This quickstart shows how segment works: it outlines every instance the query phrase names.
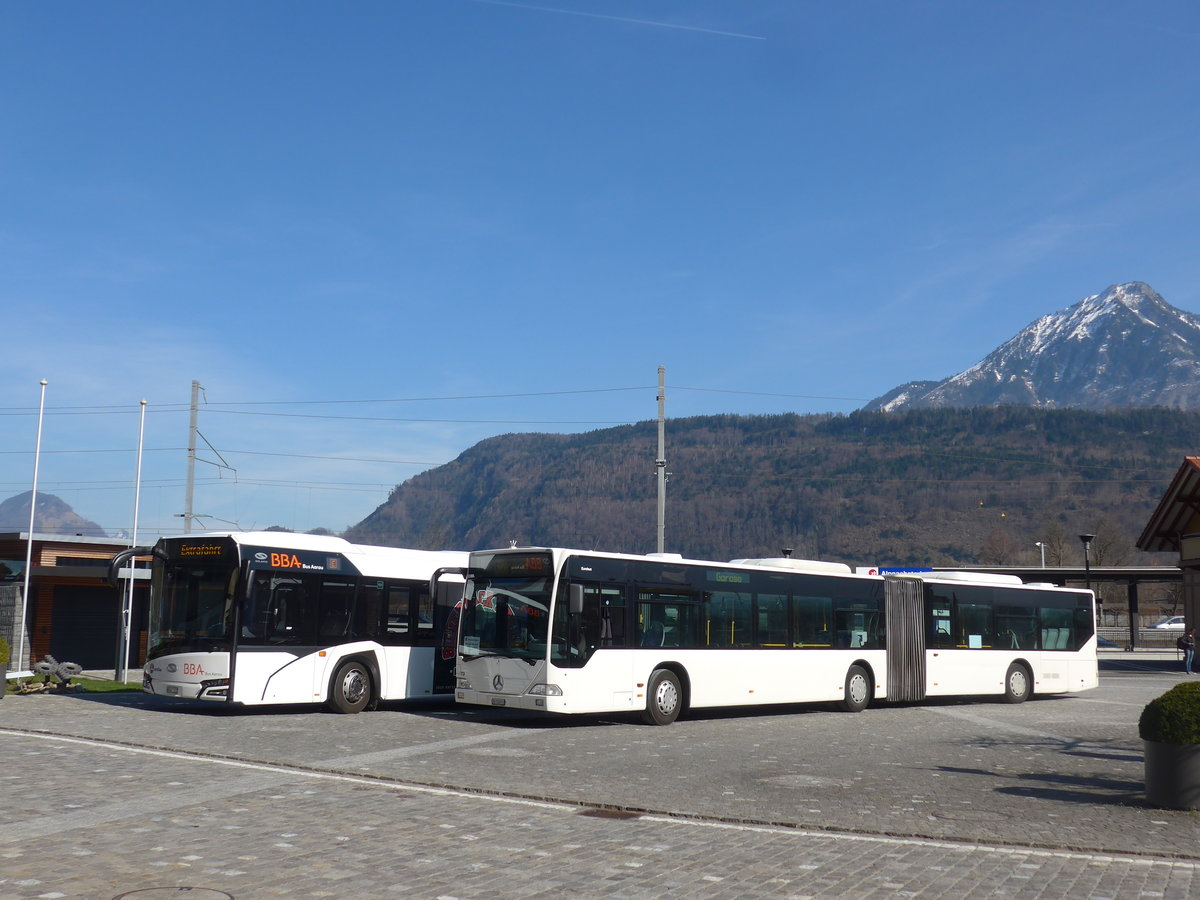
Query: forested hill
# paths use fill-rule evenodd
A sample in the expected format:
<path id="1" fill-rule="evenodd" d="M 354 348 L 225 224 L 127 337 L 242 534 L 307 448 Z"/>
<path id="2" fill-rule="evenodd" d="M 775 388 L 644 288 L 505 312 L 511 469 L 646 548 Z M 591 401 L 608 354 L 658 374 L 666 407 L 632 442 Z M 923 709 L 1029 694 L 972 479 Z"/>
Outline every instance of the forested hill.
<path id="1" fill-rule="evenodd" d="M 1047 564 L 1080 564 L 1079 533 L 1096 533 L 1092 563 L 1161 562 L 1132 547 L 1184 457 L 1200 450 L 1200 413 L 1160 409 L 1097 412 L 1016 407 L 984 407 L 827 415 L 717 416 L 667 421 L 666 550 L 694 557 L 720 559 L 777 555 L 783 547 L 795 547 L 795 555 L 869 564 L 1039 563 L 1038 540 L 1046 544 Z M 359 542 L 428 548 L 479 549 L 517 542 L 643 553 L 656 549 L 656 422 L 576 434 L 512 434 L 484 440 L 447 465 L 427 471 L 397 487 L 387 502 L 345 535 Z"/>

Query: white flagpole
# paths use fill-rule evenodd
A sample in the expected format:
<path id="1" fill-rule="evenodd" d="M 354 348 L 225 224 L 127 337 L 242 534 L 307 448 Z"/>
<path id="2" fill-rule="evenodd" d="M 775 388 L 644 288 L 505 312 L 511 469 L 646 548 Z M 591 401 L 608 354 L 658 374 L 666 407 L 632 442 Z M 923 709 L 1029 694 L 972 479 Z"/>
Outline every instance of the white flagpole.
<path id="1" fill-rule="evenodd" d="M 44 405 L 47 380 L 43 378 L 40 382 L 40 396 L 32 487 L 31 491 L 30 510 L 21 610 L 18 623 L 18 650 L 16 658 L 17 676 L 26 676 L 32 674 L 30 667 L 25 666 L 25 635 L 30 591 L 32 560 L 32 547 L 33 543 L 38 479 L 44 412 Z"/>
<path id="2" fill-rule="evenodd" d="M 131 556 L 129 563 L 128 597 L 122 616 L 123 637 L 124 641 L 120 678 L 124 682 L 128 682 L 132 618 L 136 564 L 136 560 Z M 131 548 L 137 546 L 144 437 L 144 426 L 147 401 L 143 398 L 140 402 L 140 418 L 135 486 L 135 496 L 131 542 Z"/>

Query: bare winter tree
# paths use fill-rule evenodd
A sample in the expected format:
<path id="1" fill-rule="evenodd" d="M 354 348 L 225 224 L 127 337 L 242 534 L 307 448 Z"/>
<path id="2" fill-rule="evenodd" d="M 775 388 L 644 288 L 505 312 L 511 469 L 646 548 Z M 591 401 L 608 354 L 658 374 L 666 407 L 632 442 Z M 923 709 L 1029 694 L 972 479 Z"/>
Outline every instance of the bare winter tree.
<path id="1" fill-rule="evenodd" d="M 980 554 L 980 562 L 985 565 L 1008 565 L 1013 563 L 1019 552 L 1019 547 L 1016 541 L 1004 529 L 996 528 L 989 533 Z"/>
<path id="2" fill-rule="evenodd" d="M 1128 561 L 1132 544 L 1128 537 L 1122 533 L 1119 527 L 1111 517 L 1105 516 L 1097 521 L 1095 537 L 1091 543 L 1090 557 L 1093 565 L 1122 565 Z"/>
<path id="3" fill-rule="evenodd" d="M 1039 540 L 1044 544 L 1046 564 L 1050 566 L 1062 566 L 1066 564 L 1067 556 L 1067 535 L 1060 520 L 1054 519 L 1046 523 L 1041 530 Z"/>

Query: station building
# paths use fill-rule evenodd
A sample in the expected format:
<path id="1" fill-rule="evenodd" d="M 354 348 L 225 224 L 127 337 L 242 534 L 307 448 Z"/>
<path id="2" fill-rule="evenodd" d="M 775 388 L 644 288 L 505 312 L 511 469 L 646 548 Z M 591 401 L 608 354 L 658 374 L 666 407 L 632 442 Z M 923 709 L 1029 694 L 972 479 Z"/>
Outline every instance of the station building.
<path id="1" fill-rule="evenodd" d="M 8 666 L 9 672 L 27 670 L 32 662 L 40 661 L 48 654 L 60 661 L 74 662 L 86 669 L 112 669 L 115 663 L 120 630 L 119 622 L 123 590 L 111 587 L 107 581 L 109 561 L 129 545 L 109 539 L 34 533 L 30 549 L 27 532 L 0 533 L 0 634 L 9 640 L 12 658 Z M 139 667 L 144 659 L 147 617 L 148 569 L 136 570 L 129 667 Z M 27 552 L 30 558 L 30 602 L 25 612 L 24 660 L 17 660 L 21 593 L 24 589 Z"/>

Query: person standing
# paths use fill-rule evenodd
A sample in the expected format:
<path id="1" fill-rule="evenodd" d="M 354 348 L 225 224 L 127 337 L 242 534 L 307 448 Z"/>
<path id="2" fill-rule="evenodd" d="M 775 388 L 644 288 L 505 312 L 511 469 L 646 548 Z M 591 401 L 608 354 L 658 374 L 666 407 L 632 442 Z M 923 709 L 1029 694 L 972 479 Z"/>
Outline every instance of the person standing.
<path id="1" fill-rule="evenodd" d="M 1178 639 L 1177 644 L 1178 648 L 1184 651 L 1184 669 L 1185 673 L 1193 673 L 1194 669 L 1193 665 L 1194 661 L 1196 644 L 1194 627 L 1189 627 L 1184 634 Z"/>

